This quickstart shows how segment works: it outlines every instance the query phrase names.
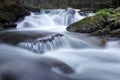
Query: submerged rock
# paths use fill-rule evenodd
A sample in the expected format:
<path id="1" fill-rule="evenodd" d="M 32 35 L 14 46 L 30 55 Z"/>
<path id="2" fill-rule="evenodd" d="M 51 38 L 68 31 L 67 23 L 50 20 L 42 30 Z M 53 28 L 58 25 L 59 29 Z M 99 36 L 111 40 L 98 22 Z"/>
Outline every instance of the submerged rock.
<path id="1" fill-rule="evenodd" d="M 103 37 L 102 38 L 101 36 L 99 45 L 102 46 L 106 46 L 107 42 L 108 42 L 107 38 Z"/>
<path id="2" fill-rule="evenodd" d="M 9 31 L 5 30 L 7 31 L 1 31 L 0 34 L 0 41 L 3 43 L 11 44 L 17 46 L 18 46 L 25 49 L 29 50 L 33 52 L 40 53 L 45 53 L 43 52 L 47 51 L 51 50 L 56 49 L 64 45 L 65 45 L 65 43 L 63 39 L 63 35 L 59 33 L 51 32 L 36 30 L 7 30 Z"/>
<path id="3" fill-rule="evenodd" d="M 72 24 L 66 28 L 68 29 L 66 30 L 73 32 L 87 33 L 91 33 L 92 35 L 105 36 L 120 37 L 113 34 L 112 33 L 113 29 L 114 30 L 120 29 L 120 20 L 119 16 L 120 18 L 120 12 L 119 14 L 118 10 L 108 9 L 101 9 L 103 10 L 99 10 L 94 16 L 88 17 L 85 18 L 80 21 L 77 22 Z"/>
<path id="4" fill-rule="evenodd" d="M 1 31 L 0 34 L 0 40 L 6 43 L 12 44 L 16 44 L 20 42 L 29 41 L 40 41 L 44 40 L 42 41 L 49 40 L 49 42 L 51 38 L 51 40 L 55 38 L 53 37 L 60 36 L 64 36 L 62 34 L 58 33 L 44 31 L 36 30 L 4 30 L 6 31 Z"/>

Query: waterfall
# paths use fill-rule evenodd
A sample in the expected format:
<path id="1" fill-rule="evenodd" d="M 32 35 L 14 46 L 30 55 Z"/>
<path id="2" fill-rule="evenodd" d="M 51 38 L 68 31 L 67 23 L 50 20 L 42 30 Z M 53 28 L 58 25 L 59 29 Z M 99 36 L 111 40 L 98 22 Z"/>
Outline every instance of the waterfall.
<path id="1" fill-rule="evenodd" d="M 27 16 L 21 21 L 17 22 L 17 29 L 15 30 L 24 30 L 29 31 L 29 30 L 46 31 L 56 33 L 56 32 L 61 34 L 63 35 L 59 36 L 54 35 L 54 37 L 50 35 L 50 39 L 49 36 L 45 37 L 39 39 L 24 41 L 19 41 L 21 42 L 17 43 L 17 46 L 24 48 L 31 51 L 35 53 L 43 53 L 44 51 L 44 54 L 37 54 L 41 56 L 50 57 L 59 60 L 65 63 L 69 66 L 74 70 L 74 73 L 69 75 L 65 75 L 72 79 L 69 80 L 120 80 L 120 46 L 120 42 L 119 40 L 115 41 L 108 41 L 104 46 L 104 47 L 99 45 L 102 44 L 102 43 L 100 39 L 96 37 L 88 36 L 88 34 L 75 33 L 71 32 L 67 32 L 65 28 L 69 25 L 86 17 L 86 16 L 81 14 L 78 9 L 67 8 L 69 9 L 43 9 L 39 11 L 41 12 L 31 12 L 31 15 Z M 54 68 L 50 70 L 52 70 L 57 73 L 60 74 L 62 74 L 59 69 L 55 68 Z M 88 13 L 87 16 L 91 16 L 94 14 L 92 13 Z M 27 34 L 31 35 L 34 33 L 30 32 Z"/>
<path id="2" fill-rule="evenodd" d="M 50 30 L 56 29 L 54 30 L 58 29 L 57 30 L 65 29 L 65 27 L 75 22 L 80 20 L 81 19 L 85 17 L 86 16 L 83 16 L 79 15 L 79 14 L 78 10 L 72 9 L 73 8 L 70 8 L 66 9 L 51 9 L 53 10 L 49 9 L 43 9 L 39 11 L 41 12 L 33 13 L 31 11 L 31 15 L 30 16 L 26 16 L 22 22 L 18 22 L 17 29 L 30 28 L 36 28 L 42 30 L 46 30 L 50 29 L 48 30 L 52 29 Z"/>
<path id="3" fill-rule="evenodd" d="M 73 42 L 62 33 L 63 31 L 67 31 L 66 30 L 65 28 L 69 25 L 80 20 L 85 17 L 84 15 L 80 15 L 79 11 L 81 10 L 70 8 L 66 8 L 68 9 L 41 9 L 40 12 L 31 12 L 31 15 L 30 16 L 26 16 L 23 21 L 19 22 L 17 22 L 17 29 L 24 29 L 22 30 L 28 29 L 26 30 L 30 29 L 34 29 L 47 31 L 58 32 L 63 34 L 63 36 L 58 36 L 53 38 L 55 39 L 49 40 L 43 39 L 39 41 L 31 41 L 19 42 L 17 45 L 24 48 L 32 51 L 38 53 L 42 53 L 48 51 L 57 49 L 63 47 L 67 46 L 71 47 L 75 48 L 73 47 L 77 47 L 79 46 L 78 43 L 83 44 L 80 46 L 84 47 L 83 46 L 85 47 L 90 45 L 83 42 L 78 42 L 80 41 Z M 74 44 L 69 44 L 72 43 Z"/>

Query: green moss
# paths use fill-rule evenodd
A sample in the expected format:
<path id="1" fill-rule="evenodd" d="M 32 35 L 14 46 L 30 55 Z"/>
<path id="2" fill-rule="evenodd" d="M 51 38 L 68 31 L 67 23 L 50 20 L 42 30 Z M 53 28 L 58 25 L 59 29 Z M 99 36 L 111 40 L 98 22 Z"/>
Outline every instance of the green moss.
<path id="1" fill-rule="evenodd" d="M 120 16 L 120 13 L 116 12 L 112 9 L 102 9 L 98 11 L 94 16 L 88 17 L 85 18 L 80 21 L 79 21 L 69 26 L 69 28 L 67 28 L 72 31 L 88 32 L 95 32 L 97 30 L 101 30 L 108 26 L 110 27 L 110 29 L 114 28 L 112 29 L 118 28 L 117 25 L 118 27 L 118 22 L 117 22 Z M 72 26 L 71 30 L 70 28 Z"/>
<path id="2" fill-rule="evenodd" d="M 92 18 L 90 17 L 86 17 L 88 18 L 84 18 L 84 19 L 80 21 L 80 24 L 83 24 L 89 21 L 92 21 Z"/>
<path id="3" fill-rule="evenodd" d="M 106 18 L 110 16 L 111 15 L 109 11 L 105 9 L 106 10 L 100 10 L 96 13 L 95 17 L 97 17 L 102 16 L 100 17 Z"/>
<path id="4" fill-rule="evenodd" d="M 100 23 L 107 21 L 109 19 L 115 20 L 119 18 L 120 17 L 120 13 L 113 11 L 109 9 L 103 9 L 101 10 L 100 10 L 93 16 L 85 18 L 78 22 L 79 24 L 78 25 L 80 26 L 87 23 L 94 25 L 100 26 L 104 26 Z"/>
<path id="5" fill-rule="evenodd" d="M 99 22 L 102 22 L 104 19 L 102 17 L 96 16 L 91 16 L 93 17 L 89 17 L 85 18 L 78 22 L 74 24 L 74 26 L 78 27 L 76 26 L 80 27 L 85 24 L 93 25 L 94 26 L 92 27 L 97 26 L 101 27 L 102 25 L 103 24 Z"/>
<path id="6" fill-rule="evenodd" d="M 120 15 L 120 13 L 112 11 L 108 9 L 104 9 L 100 10 L 93 16 L 85 18 L 78 22 L 76 23 L 78 24 L 75 24 L 80 26 L 87 23 L 94 25 L 100 26 L 103 25 L 99 23 L 101 22 L 105 22 L 109 17 L 109 19 L 112 18 L 113 19 L 114 18 L 118 18 Z"/>
<path id="7" fill-rule="evenodd" d="M 99 10 L 94 17 L 103 17 L 105 19 L 109 19 L 107 18 L 111 19 L 109 18 L 115 18 L 115 19 L 119 17 L 120 17 L 120 13 L 110 9 L 101 9 L 103 10 Z"/>

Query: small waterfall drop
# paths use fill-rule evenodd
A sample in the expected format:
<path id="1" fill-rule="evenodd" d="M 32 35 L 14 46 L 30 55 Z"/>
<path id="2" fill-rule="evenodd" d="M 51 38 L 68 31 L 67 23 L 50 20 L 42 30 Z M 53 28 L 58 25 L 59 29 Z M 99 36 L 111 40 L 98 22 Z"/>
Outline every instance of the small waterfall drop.
<path id="1" fill-rule="evenodd" d="M 32 28 L 36 28 L 42 30 L 57 31 L 61 30 L 59 31 L 65 31 L 65 28 L 69 25 L 75 22 L 80 20 L 81 19 L 85 17 L 86 16 L 81 16 L 78 11 L 79 10 L 71 9 L 73 8 L 70 8 L 66 9 L 52 9 L 54 10 L 48 9 L 43 9 L 39 11 L 41 12 L 36 13 L 32 13 L 32 11 L 30 16 L 26 16 L 23 21 L 17 23 L 17 29 Z"/>
<path id="2" fill-rule="evenodd" d="M 29 50 L 37 53 L 45 53 L 43 52 L 54 50 L 64 46 L 65 47 L 64 45 L 67 45 L 65 46 L 69 45 L 68 42 L 65 41 L 67 41 L 65 37 L 62 35 L 58 35 L 60 36 L 57 35 L 53 36 L 49 36 L 51 37 L 46 39 L 45 37 L 45 39 L 41 38 L 40 40 L 33 41 L 19 42 L 17 45 L 21 47 Z"/>

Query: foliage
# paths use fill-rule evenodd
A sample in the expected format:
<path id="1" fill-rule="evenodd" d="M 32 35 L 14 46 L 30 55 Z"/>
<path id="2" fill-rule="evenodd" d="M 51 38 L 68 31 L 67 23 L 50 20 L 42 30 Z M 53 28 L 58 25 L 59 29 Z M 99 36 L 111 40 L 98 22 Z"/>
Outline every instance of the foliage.
<path id="1" fill-rule="evenodd" d="M 111 15 L 109 11 L 110 10 L 104 9 L 103 10 L 99 10 L 96 14 L 95 16 L 96 16 L 109 17 Z"/>
<path id="2" fill-rule="evenodd" d="M 102 9 L 98 11 L 95 16 L 102 16 L 104 18 L 118 18 L 120 15 L 120 13 L 118 12 L 113 11 L 115 10 L 107 9 Z"/>
<path id="3" fill-rule="evenodd" d="M 97 13 L 96 12 L 94 16 L 88 17 L 83 19 L 76 24 L 80 26 L 87 23 L 98 26 L 104 26 L 100 23 L 105 22 L 109 20 L 118 20 L 119 16 L 120 18 L 120 13 L 118 12 L 113 11 L 115 10 L 109 9 L 103 9 L 99 10 Z"/>

